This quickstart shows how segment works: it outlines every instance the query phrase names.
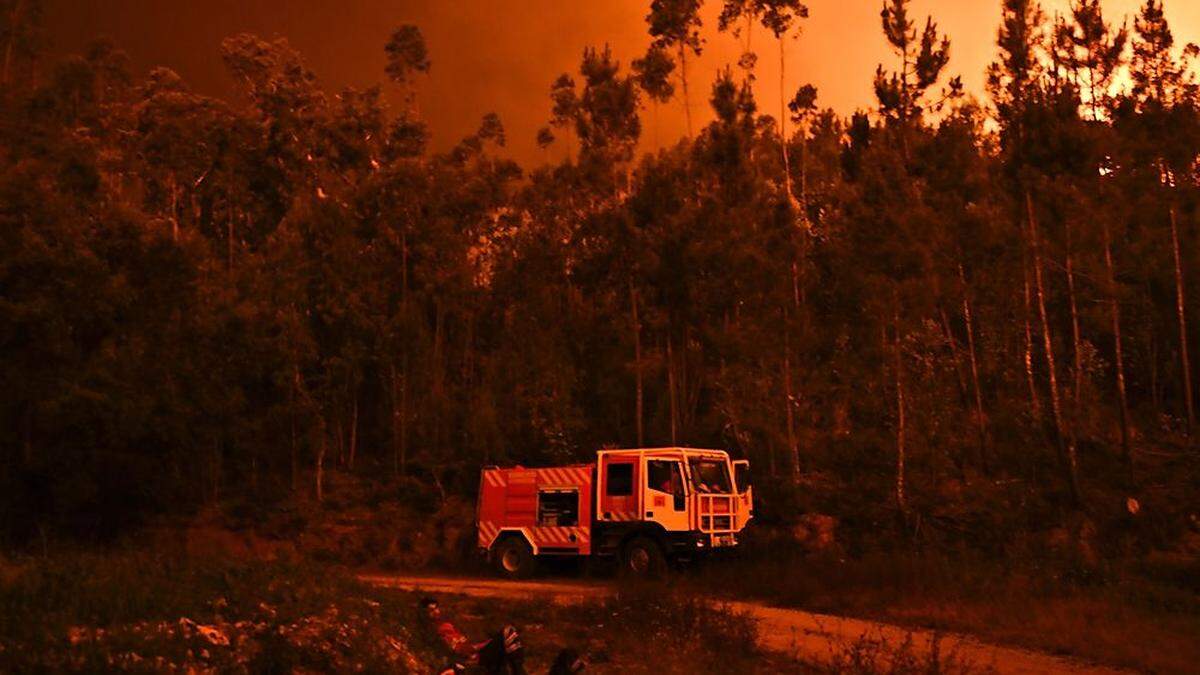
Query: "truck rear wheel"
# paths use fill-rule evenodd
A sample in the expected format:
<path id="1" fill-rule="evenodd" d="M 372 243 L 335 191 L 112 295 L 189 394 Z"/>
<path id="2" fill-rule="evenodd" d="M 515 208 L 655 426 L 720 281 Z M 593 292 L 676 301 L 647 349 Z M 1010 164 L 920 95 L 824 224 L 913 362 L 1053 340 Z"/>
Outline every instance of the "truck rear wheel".
<path id="1" fill-rule="evenodd" d="M 645 536 L 636 536 L 624 545 L 622 550 L 621 561 L 622 573 L 628 576 L 646 578 L 657 578 L 665 575 L 667 568 L 667 560 L 660 545 L 652 538 Z"/>
<path id="2" fill-rule="evenodd" d="M 518 536 L 508 536 L 498 543 L 493 552 L 493 561 L 499 573 L 503 576 L 511 579 L 526 578 L 533 573 L 535 566 L 535 559 L 531 549 L 524 539 Z"/>

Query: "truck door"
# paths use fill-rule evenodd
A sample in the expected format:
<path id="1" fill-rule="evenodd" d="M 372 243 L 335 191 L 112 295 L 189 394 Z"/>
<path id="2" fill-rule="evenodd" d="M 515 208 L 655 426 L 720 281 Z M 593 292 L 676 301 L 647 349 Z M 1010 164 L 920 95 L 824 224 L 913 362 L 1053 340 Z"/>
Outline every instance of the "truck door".
<path id="1" fill-rule="evenodd" d="M 682 463 L 674 459 L 647 459 L 646 464 L 643 506 L 645 520 L 659 523 L 668 531 L 686 531 L 690 529 L 687 510 L 685 486 Z"/>
<path id="2" fill-rule="evenodd" d="M 753 515 L 753 492 L 751 480 L 749 460 L 733 460 L 735 488 L 738 495 L 735 529 L 739 531 L 743 528 Z"/>
<path id="3" fill-rule="evenodd" d="M 601 481 L 597 519 L 601 521 L 629 521 L 640 520 L 638 498 L 641 492 L 634 488 L 639 485 L 639 458 L 635 456 L 621 456 L 603 455 L 599 469 Z"/>

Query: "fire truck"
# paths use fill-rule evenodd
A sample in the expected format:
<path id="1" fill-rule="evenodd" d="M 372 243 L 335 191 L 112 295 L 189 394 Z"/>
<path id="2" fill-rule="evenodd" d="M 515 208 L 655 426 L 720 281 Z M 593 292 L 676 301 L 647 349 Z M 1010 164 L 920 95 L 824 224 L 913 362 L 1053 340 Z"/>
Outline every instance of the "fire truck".
<path id="1" fill-rule="evenodd" d="M 650 577 L 664 572 L 670 560 L 694 558 L 712 551 L 737 546 L 738 536 L 754 514 L 748 460 L 733 460 L 722 450 L 671 447 L 650 449 L 608 449 L 599 451 L 594 463 L 542 468 L 488 466 L 482 470 L 476 516 L 478 546 L 504 577 L 519 578 L 531 574 L 539 559 L 550 557 L 615 557 L 625 573 Z"/>

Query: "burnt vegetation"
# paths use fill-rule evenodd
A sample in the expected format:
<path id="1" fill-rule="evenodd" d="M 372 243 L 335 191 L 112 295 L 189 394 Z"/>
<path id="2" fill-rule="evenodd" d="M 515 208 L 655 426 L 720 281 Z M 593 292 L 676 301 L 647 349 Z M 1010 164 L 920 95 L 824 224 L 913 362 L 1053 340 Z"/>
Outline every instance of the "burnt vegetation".
<path id="1" fill-rule="evenodd" d="M 431 505 L 473 494 L 481 464 L 581 462 L 603 446 L 722 446 L 755 464 L 761 523 L 787 523 L 803 513 L 831 514 L 846 552 L 914 546 L 999 557 L 1026 556 L 1062 543 L 1087 560 L 1196 552 L 1198 457 L 1193 361 L 1200 286 L 1200 112 L 1190 46 L 1175 44 L 1160 2 L 1149 0 L 1127 24 L 1104 15 L 1099 0 L 1077 0 L 1066 14 L 1048 17 L 1030 0 L 1006 0 L 986 92 L 967 93 L 953 71 L 952 44 L 933 19 L 913 16 L 906 0 L 887 0 L 879 26 L 895 57 L 873 74 L 877 107 L 848 116 L 823 108 L 813 86 L 783 92 L 784 110 L 760 110 L 754 46 L 783 64 L 809 13 L 799 1 L 729 1 L 708 34 L 697 2 L 654 2 L 648 7 L 649 52 L 620 58 L 606 47 L 586 48 L 578 71 L 554 79 L 538 144 L 564 159 L 523 168 L 506 157 L 504 123 L 494 114 L 448 151 L 432 152 L 417 95 L 437 66 L 417 27 L 401 26 L 388 42 L 384 85 L 329 93 L 287 42 L 239 34 L 219 46 L 239 94 L 228 102 L 199 94 L 167 68 L 132 74 L 120 49 L 103 42 L 58 63 L 45 62 L 38 1 L 3 3 L 0 167 L 0 534 L 14 546 L 125 535 L 149 520 L 233 503 L 243 514 L 294 499 L 329 504 L 347 474 L 381 493 Z M 643 113 L 666 104 L 688 108 L 688 135 L 660 152 L 639 152 Z M 695 72 L 706 39 L 739 39 L 748 53 L 717 73 Z M 712 109 L 711 122 L 691 129 L 701 99 Z"/>

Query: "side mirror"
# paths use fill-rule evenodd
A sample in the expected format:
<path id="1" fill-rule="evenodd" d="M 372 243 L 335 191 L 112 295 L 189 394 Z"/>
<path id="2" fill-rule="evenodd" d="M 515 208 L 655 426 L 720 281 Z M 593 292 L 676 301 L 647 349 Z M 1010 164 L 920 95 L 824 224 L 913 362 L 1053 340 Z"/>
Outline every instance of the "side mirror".
<path id="1" fill-rule="evenodd" d="M 752 483 L 749 464 L 749 460 L 734 460 L 733 464 L 735 479 L 736 490 L 739 495 L 744 495 L 751 489 Z"/>

